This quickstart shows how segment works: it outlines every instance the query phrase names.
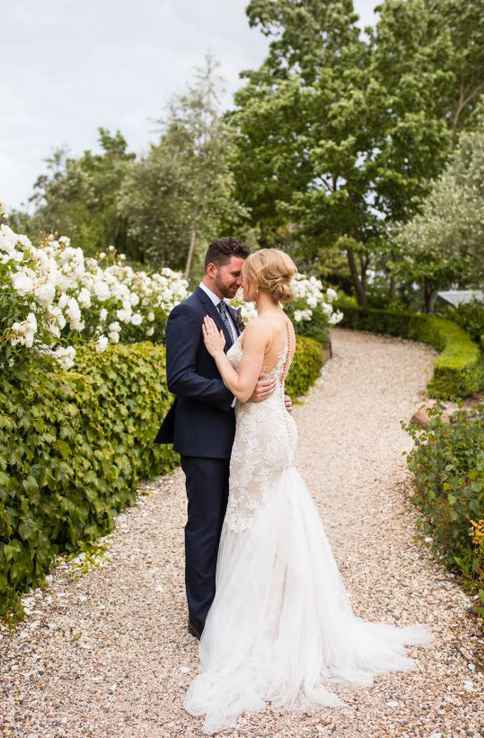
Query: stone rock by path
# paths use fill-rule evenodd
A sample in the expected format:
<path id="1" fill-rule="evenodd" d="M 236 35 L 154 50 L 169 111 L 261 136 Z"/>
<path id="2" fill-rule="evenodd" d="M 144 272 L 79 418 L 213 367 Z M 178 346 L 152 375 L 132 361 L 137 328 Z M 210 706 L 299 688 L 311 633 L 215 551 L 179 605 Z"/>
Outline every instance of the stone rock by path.
<path id="1" fill-rule="evenodd" d="M 484 395 L 481 393 L 476 393 L 470 397 L 463 400 L 459 403 L 450 401 L 438 401 L 434 399 L 427 399 L 415 412 L 411 419 L 412 422 L 426 429 L 430 423 L 431 417 L 429 411 L 439 402 L 443 405 L 442 417 L 442 421 L 446 423 L 452 422 L 452 416 L 460 409 L 465 410 L 469 412 L 475 409 L 480 403 L 484 402 Z"/>
<path id="2" fill-rule="evenodd" d="M 478 666 L 479 624 L 467 614 L 469 600 L 450 575 L 415 538 L 416 512 L 406 499 L 410 484 L 404 453 L 411 449 L 411 439 L 400 427 L 400 420 L 410 420 L 431 374 L 435 351 L 421 344 L 337 328 L 332 331 L 333 358 L 325 365 L 322 376 L 304 403 L 293 410 L 299 430 L 298 466 L 313 493 L 356 613 L 368 620 L 408 624 L 427 621 L 432 627 L 436 642 L 428 649 L 408 649 L 417 660 L 416 671 L 380 676 L 372 688 L 339 689 L 352 708 L 344 711 L 326 709 L 313 714 L 280 713 L 270 710 L 241 718 L 238 730 L 222 734 L 231 738 L 464 738 L 480 737 L 484 714 L 483 675 Z M 183 474 L 179 471 L 141 486 L 139 502 L 118 516 L 115 531 L 104 539 L 109 551 L 104 564 L 75 580 L 73 564 L 60 564 L 52 573 L 49 589 L 28 596 L 30 614 L 13 635 L 0 629 L 0 737 L 13 738 L 201 738 L 200 722 L 183 711 L 181 699 L 198 666 L 197 641 L 187 633 L 184 587 L 183 530 L 186 506 Z"/>

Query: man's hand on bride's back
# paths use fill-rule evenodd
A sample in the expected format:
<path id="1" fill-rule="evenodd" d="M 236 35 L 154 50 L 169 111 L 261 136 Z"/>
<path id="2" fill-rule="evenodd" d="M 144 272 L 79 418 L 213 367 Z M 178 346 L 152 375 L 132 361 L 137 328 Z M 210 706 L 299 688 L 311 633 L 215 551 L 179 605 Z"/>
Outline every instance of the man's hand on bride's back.
<path id="1" fill-rule="evenodd" d="M 276 381 L 275 377 L 271 376 L 267 376 L 261 375 L 257 383 L 253 393 L 249 401 L 254 402 L 260 402 L 266 399 L 271 395 L 274 390 L 276 385 Z"/>

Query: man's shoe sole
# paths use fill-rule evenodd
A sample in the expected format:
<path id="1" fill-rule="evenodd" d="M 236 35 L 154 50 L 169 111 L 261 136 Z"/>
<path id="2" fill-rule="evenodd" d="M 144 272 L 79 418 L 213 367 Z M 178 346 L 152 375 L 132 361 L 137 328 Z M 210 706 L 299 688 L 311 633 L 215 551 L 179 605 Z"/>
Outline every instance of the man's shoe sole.
<path id="1" fill-rule="evenodd" d="M 201 634 L 199 630 L 191 623 L 189 623 L 188 626 L 188 632 L 193 636 L 199 640 L 200 640 Z"/>

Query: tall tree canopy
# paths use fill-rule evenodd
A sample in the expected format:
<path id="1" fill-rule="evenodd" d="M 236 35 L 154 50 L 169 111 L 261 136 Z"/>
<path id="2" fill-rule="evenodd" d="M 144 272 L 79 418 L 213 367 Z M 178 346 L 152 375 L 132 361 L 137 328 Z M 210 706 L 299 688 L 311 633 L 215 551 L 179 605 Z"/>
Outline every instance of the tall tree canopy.
<path id="1" fill-rule="evenodd" d="M 186 93 L 176 96 L 171 103 L 167 116 L 159 122 L 162 127 L 159 143 L 151 146 L 147 155 L 134 163 L 124 183 L 119 203 L 119 211 L 127 222 L 129 239 L 137 243 L 151 262 L 183 269 L 187 277 L 200 257 L 200 245 L 220 233 L 220 229 L 234 224 L 245 212 L 234 198 L 234 180 L 229 165 L 233 134 L 221 116 L 218 99 L 219 83 L 216 72 L 217 65 L 208 56 L 205 68 L 198 71 L 195 82 Z"/>
<path id="2" fill-rule="evenodd" d="M 430 309 L 435 292 L 451 285 L 479 287 L 484 279 L 484 124 L 482 129 L 474 132 L 464 132 L 445 170 L 435 182 L 419 213 L 401 228 L 398 234 L 398 241 L 401 246 L 402 258 L 398 265 L 401 275 L 423 285 L 426 310 Z"/>
<path id="3" fill-rule="evenodd" d="M 360 32 L 352 0 L 251 0 L 246 11 L 251 25 L 259 27 L 271 40 L 268 56 L 260 69 L 243 73 L 247 84 L 236 94 L 236 106 L 229 119 L 237 133 L 238 156 L 234 164 L 238 197 L 249 207 L 253 224 L 259 223 L 264 243 L 273 244 L 289 231 L 301 257 L 312 262 L 337 248 L 345 256 L 359 303 L 366 304 L 366 272 L 374 257 L 389 256 L 385 233 L 386 221 L 408 220 L 445 164 L 454 137 L 467 123 L 478 100 L 483 79 L 482 52 L 484 45 L 484 24 L 476 22 L 478 11 L 484 14 L 484 0 L 470 0 L 466 12 L 459 17 L 457 0 L 387 0 L 376 9 L 380 18 L 376 28 Z M 468 47 L 464 35 L 472 30 L 472 51 Z"/>
<path id="4" fill-rule="evenodd" d="M 117 214 L 117 199 L 121 185 L 135 156 L 127 150 L 127 143 L 119 130 L 113 135 L 107 129 L 99 128 L 100 154 L 86 150 L 78 159 L 70 157 L 64 149 L 57 149 L 47 161 L 47 172 L 37 179 L 31 201 L 35 207 L 33 218 L 24 218 L 24 224 L 30 235 L 37 237 L 50 233 L 56 233 L 69 236 L 77 246 L 82 248 L 91 255 L 111 244 L 121 251 L 126 251 L 126 223 Z"/>

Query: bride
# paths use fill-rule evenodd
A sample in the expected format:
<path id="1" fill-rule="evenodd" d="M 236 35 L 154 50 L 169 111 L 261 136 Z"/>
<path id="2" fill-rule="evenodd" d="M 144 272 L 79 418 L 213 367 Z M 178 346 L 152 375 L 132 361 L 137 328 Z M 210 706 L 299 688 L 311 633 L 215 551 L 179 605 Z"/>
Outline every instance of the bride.
<path id="1" fill-rule="evenodd" d="M 234 727 L 241 712 L 261 711 L 269 701 L 278 709 L 307 710 L 346 705 L 327 688 L 332 681 L 370 686 L 376 673 L 413 669 L 416 663 L 406 655 L 404 644 L 428 645 L 432 639 L 428 626 L 418 625 L 400 628 L 392 624 L 367 622 L 354 614 L 313 499 L 295 464 L 297 429 L 293 417 L 287 412 L 284 401 L 284 384 L 295 350 L 295 330 L 279 304 L 292 299 L 290 282 L 297 269 L 290 257 L 277 249 L 262 249 L 250 255 L 244 263 L 242 278 L 244 300 L 256 302 L 257 317 L 251 320 L 228 352 L 224 354 L 225 339 L 210 317 L 204 318 L 203 339 L 228 389 L 236 396 L 236 433 L 230 463 L 230 493 L 218 551 L 215 598 L 209 611 L 200 642 L 201 671 L 191 684 L 184 699 L 184 708 L 193 715 L 206 715 L 202 731 L 207 734 Z M 266 401 L 258 403 L 249 401 L 260 373 L 265 371 L 277 378 L 276 390 Z"/>

